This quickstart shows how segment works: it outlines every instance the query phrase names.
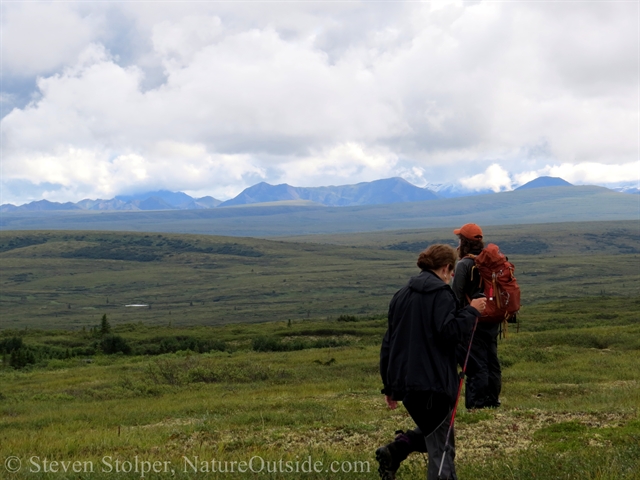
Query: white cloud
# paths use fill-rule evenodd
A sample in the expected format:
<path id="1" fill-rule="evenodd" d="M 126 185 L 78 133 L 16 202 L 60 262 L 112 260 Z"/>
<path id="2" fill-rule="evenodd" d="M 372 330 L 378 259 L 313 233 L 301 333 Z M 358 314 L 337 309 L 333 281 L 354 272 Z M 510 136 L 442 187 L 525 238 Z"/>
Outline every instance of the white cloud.
<path id="1" fill-rule="evenodd" d="M 573 183 L 599 183 L 633 174 L 638 145 L 637 6 L 632 4 L 466 3 L 447 0 L 422 4 L 331 4 L 311 2 L 242 4 L 212 3 L 184 4 L 14 4 L 3 7 L 3 67 L 17 75 L 39 75 L 37 99 L 2 118 L 3 152 L 2 181 L 42 185 L 50 195 L 112 195 L 126 190 L 162 188 L 215 194 L 228 198 L 258 180 L 307 186 L 359 182 L 400 175 L 418 184 L 455 181 L 475 189 L 506 190 L 540 174 L 560 176 Z M 2 92 L 2 103 L 10 103 L 12 91 Z"/>
<path id="2" fill-rule="evenodd" d="M 510 190 L 524 184 L 541 176 L 559 177 L 575 185 L 612 185 L 633 182 L 640 183 L 640 160 L 623 164 L 614 165 L 593 162 L 571 163 L 566 163 L 554 165 L 547 165 L 540 169 L 520 172 L 514 171 L 510 172 L 504 167 L 496 163 L 492 164 L 482 173 L 460 179 L 459 183 L 467 189 L 478 191 L 483 190 L 491 190 L 495 192 Z"/>
<path id="3" fill-rule="evenodd" d="M 460 180 L 461 184 L 468 189 L 477 191 L 490 189 L 495 192 L 510 190 L 512 189 L 512 181 L 509 172 L 501 166 L 497 164 L 492 164 L 482 173 L 471 176 Z"/>
<path id="4" fill-rule="evenodd" d="M 74 61 L 81 50 L 99 34 L 102 28 L 102 18 L 98 15 L 83 15 L 70 5 L 63 3 L 24 2 L 20 3 L 3 3 L 2 38 L 2 66 L 5 74 L 24 76 L 46 73 Z"/>
<path id="5" fill-rule="evenodd" d="M 187 65 L 193 60 L 193 56 L 203 48 L 214 43 L 221 38 L 224 31 L 220 18 L 216 16 L 211 17 L 187 16 L 176 23 L 168 21 L 161 22 L 153 27 L 152 40 L 154 49 L 158 56 L 170 65 L 176 61 L 180 67 Z"/>
<path id="6" fill-rule="evenodd" d="M 30 155 L 19 158 L 4 170 L 3 180 L 18 180 L 32 177 L 32 172 L 37 172 L 43 193 L 42 197 L 54 201 L 64 201 L 89 197 L 96 198 L 111 198 L 117 194 L 134 191 L 146 191 L 158 189 L 172 189 L 175 184 L 183 185 L 182 190 L 217 196 L 221 198 L 229 198 L 238 192 L 227 189 L 229 184 L 249 186 L 249 176 L 264 176 L 264 172 L 253 165 L 245 155 L 210 155 L 202 146 L 177 144 L 173 142 L 160 142 L 152 148 L 153 159 L 131 152 L 111 156 L 99 150 L 67 148 L 56 151 L 54 155 Z M 9 197 L 2 201 L 11 201 Z M 51 185 L 58 186 L 52 190 Z M 33 200 L 40 197 L 26 199 Z"/>
<path id="7" fill-rule="evenodd" d="M 515 176 L 517 186 L 540 176 L 546 176 L 559 177 L 571 183 L 579 185 L 601 185 L 614 184 L 628 182 L 640 182 L 640 161 L 633 161 L 627 163 L 614 165 L 594 162 L 586 162 L 574 164 L 569 163 L 565 163 L 557 165 L 547 165 L 542 169 L 531 172 L 525 172 Z"/>
<path id="8" fill-rule="evenodd" d="M 349 184 L 355 177 L 360 181 L 369 181 L 394 176 L 394 168 L 398 161 L 397 155 L 385 148 L 368 148 L 363 145 L 351 142 L 347 142 L 326 150 L 313 152 L 309 155 L 286 163 L 283 167 L 282 177 L 284 182 L 298 186 L 316 186 L 332 184 Z"/>

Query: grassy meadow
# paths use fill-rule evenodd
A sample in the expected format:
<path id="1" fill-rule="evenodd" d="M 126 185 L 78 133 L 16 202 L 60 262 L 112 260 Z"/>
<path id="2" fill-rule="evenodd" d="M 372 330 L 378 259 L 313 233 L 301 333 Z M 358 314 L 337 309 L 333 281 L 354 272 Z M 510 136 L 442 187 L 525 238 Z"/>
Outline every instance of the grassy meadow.
<path id="1" fill-rule="evenodd" d="M 375 315 L 386 312 L 390 296 L 418 271 L 415 263 L 418 253 L 432 243 L 455 243 L 451 228 L 352 235 L 314 236 L 279 240 L 193 235 L 98 232 L 0 232 L 0 307 L 2 311 L 2 328 L 55 328 L 76 329 L 96 324 L 106 312 L 112 324 L 141 322 L 156 325 L 209 325 L 317 318 L 335 318 L 341 315 Z M 640 246 L 637 232 L 626 222 L 593 222 L 484 228 L 486 238 L 499 244 L 515 264 L 525 304 L 600 295 L 635 296 L 640 290 L 639 266 Z M 148 307 L 124 307 L 136 304 Z"/>
<path id="2" fill-rule="evenodd" d="M 451 241 L 448 229 L 337 236 L 268 240 L 183 235 L 88 232 L 1 232 L 0 322 L 0 478 L 102 479 L 115 478 L 288 478 L 331 479 L 377 478 L 374 449 L 391 440 L 396 429 L 413 427 L 404 409 L 389 411 L 384 404 L 377 365 L 380 342 L 386 328 L 385 312 L 390 296 L 415 272 L 416 253 L 434 241 Z M 638 239 L 623 223 L 600 223 L 486 228 L 487 239 L 500 244 L 515 264 L 524 299 L 519 321 L 500 342 L 499 353 L 503 369 L 503 404 L 498 410 L 459 411 L 456 436 L 458 474 L 461 479 L 640 479 L 640 372 L 640 317 Z M 399 470 L 398 479 L 424 479 L 425 458 L 416 454 Z"/>

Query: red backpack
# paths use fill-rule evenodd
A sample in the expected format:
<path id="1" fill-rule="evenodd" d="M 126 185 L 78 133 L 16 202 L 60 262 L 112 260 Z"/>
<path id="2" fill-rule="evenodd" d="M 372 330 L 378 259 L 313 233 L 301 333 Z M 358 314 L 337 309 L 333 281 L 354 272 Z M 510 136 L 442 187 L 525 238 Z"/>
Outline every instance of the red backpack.
<path id="1" fill-rule="evenodd" d="M 493 244 L 488 244 L 479 255 L 474 257 L 475 266 L 481 277 L 481 287 L 487 300 L 486 308 L 479 321 L 490 323 L 498 323 L 509 320 L 520 310 L 520 289 L 514 275 L 515 266 L 509 262 L 506 256 L 501 253 L 497 245 Z"/>

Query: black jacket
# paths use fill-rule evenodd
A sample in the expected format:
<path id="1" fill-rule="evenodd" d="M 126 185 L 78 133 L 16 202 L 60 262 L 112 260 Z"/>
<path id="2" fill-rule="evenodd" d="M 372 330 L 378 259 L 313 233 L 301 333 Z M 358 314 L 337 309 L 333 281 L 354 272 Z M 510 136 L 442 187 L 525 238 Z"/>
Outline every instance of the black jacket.
<path id="1" fill-rule="evenodd" d="M 472 299 L 478 293 L 482 291 L 481 286 L 481 280 L 480 275 L 477 269 L 474 270 L 475 262 L 472 258 L 466 257 L 457 262 L 457 263 L 452 284 L 453 291 L 458 300 L 460 305 L 465 306 L 469 304 L 469 299 Z M 473 254 L 478 255 L 482 251 L 478 251 Z"/>
<path id="2" fill-rule="evenodd" d="M 430 391 L 446 394 L 453 403 L 456 397 L 458 384 L 455 349 L 458 342 L 467 336 L 472 329 L 476 317 L 480 315 L 476 309 L 470 306 L 458 311 L 455 297 L 451 288 L 432 272 L 424 271 L 417 276 L 411 278 L 406 286 L 397 292 L 391 300 L 388 317 L 388 329 L 383 340 L 380 356 L 380 371 L 384 387 L 383 392 L 400 401 L 408 391 Z"/>

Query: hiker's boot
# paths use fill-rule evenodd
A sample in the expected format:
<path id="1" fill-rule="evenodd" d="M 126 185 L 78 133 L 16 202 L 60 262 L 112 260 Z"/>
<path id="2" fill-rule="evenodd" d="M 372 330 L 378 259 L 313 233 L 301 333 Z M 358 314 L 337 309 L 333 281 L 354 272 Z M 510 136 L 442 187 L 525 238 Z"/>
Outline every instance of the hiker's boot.
<path id="1" fill-rule="evenodd" d="M 396 480 L 396 472 L 400 464 L 394 461 L 392 451 L 390 448 L 392 444 L 387 444 L 389 445 L 382 446 L 377 449 L 375 453 L 377 461 L 379 465 L 378 470 L 381 480 Z"/>
<path id="2" fill-rule="evenodd" d="M 379 465 L 378 472 L 380 476 L 381 480 L 395 480 L 397 471 L 402 461 L 405 460 L 411 451 L 410 439 L 403 431 L 396 431 L 397 436 L 394 441 L 377 449 L 375 453 L 377 461 Z"/>
<path id="3" fill-rule="evenodd" d="M 490 406 L 490 400 L 486 392 L 486 388 L 480 387 L 472 382 L 468 381 L 466 385 L 465 392 L 465 406 L 467 410 L 471 410 L 482 409 Z"/>

